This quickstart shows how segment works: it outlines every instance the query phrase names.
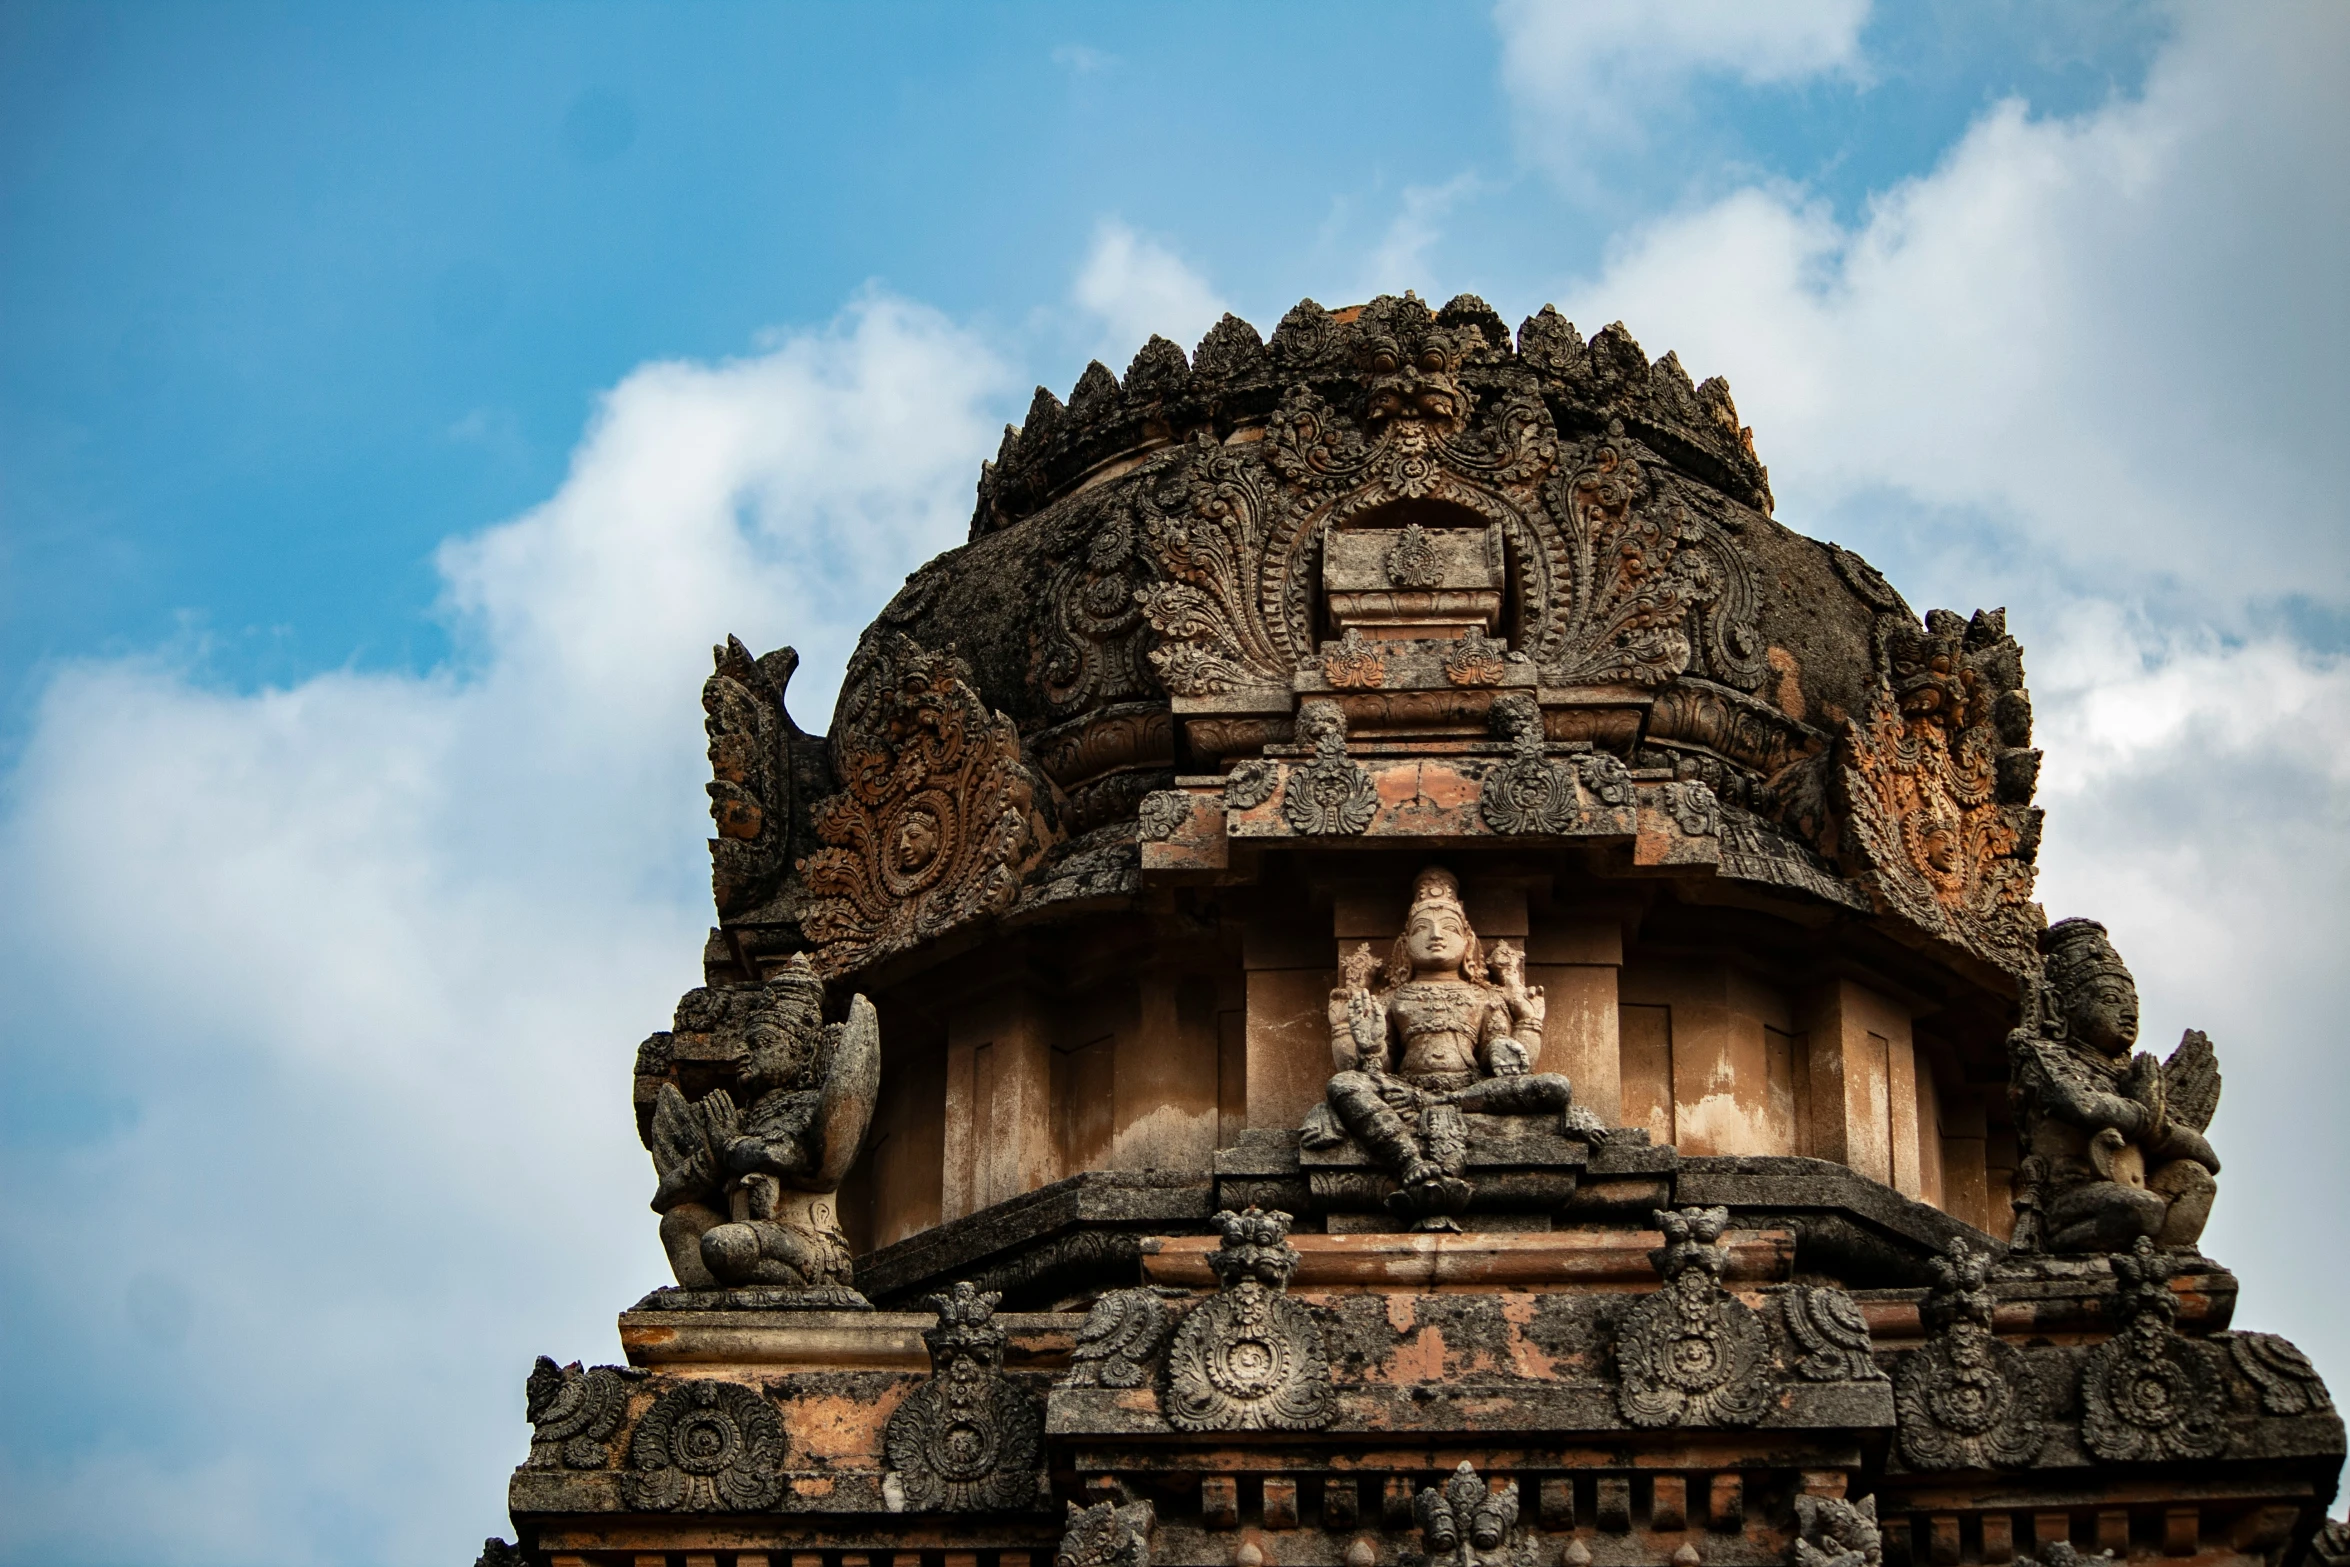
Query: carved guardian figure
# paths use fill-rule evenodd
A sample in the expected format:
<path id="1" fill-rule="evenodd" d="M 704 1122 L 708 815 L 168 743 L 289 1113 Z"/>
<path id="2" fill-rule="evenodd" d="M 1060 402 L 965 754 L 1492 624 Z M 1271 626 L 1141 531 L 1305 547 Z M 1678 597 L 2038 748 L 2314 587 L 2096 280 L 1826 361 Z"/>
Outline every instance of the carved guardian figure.
<path id="1" fill-rule="evenodd" d="M 793 955 L 775 978 L 753 992 L 696 993 L 724 1000 L 726 1015 L 739 1019 L 741 1105 L 724 1086 L 691 1101 L 673 1081 L 660 1083 L 646 1138 L 660 1180 L 651 1206 L 662 1215 L 661 1238 L 680 1286 L 759 1285 L 848 1288 L 852 1281 L 851 1255 L 838 1223 L 835 1192 L 861 1147 L 877 1099 L 880 1051 L 878 1019 L 864 996 L 853 997 L 845 1023 L 823 1024 L 824 983 L 804 956 Z"/>
<path id="2" fill-rule="evenodd" d="M 2222 1086 L 2209 1039 L 2190 1029 L 2166 1063 L 2131 1049 L 2138 1037 L 2139 1005 L 2133 978 L 2097 921 L 2068 918 L 2047 930 L 2036 1023 L 2009 1036 L 2012 1086 L 2026 1158 L 2017 1196 L 2017 1245 L 2059 1252 L 2126 1251 L 2142 1236 L 2168 1248 L 2191 1248 L 2200 1236 L 2216 1194 L 2217 1156 L 2204 1136 Z"/>

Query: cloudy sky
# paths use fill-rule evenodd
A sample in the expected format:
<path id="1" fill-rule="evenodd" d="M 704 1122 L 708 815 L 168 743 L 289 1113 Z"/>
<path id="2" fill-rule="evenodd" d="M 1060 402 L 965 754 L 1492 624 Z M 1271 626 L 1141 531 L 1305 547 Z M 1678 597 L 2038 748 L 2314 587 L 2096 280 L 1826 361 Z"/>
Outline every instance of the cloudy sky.
<path id="1" fill-rule="evenodd" d="M 0 1202 L 0 1562 L 451 1564 L 500 1531 L 530 1355 L 616 1359 L 612 1313 L 662 1276 L 624 1085 L 632 1048 L 692 982 L 708 914 L 697 684 L 722 633 L 807 654 L 794 709 L 821 729 L 849 642 L 910 567 L 961 538 L 978 462 L 1039 380 L 1065 393 L 1091 356 L 1118 368 L 1153 330 L 1191 342 L 1227 307 L 1268 329 L 1294 300 L 1477 291 L 1514 321 L 1547 302 L 1731 381 L 1791 526 L 1864 551 L 1921 605 L 2009 606 L 2041 717 L 2047 909 L 2106 919 L 2142 979 L 2152 1043 L 2208 1029 L 2230 1079 L 2214 1137 L 2228 1163 L 2206 1247 L 2244 1278 L 2239 1324 L 2289 1333 L 2350 1386 L 2345 1251 L 2350 746 L 2350 6 L 1911 3 L 1265 7 L 47 6 L 0 2 Z"/>

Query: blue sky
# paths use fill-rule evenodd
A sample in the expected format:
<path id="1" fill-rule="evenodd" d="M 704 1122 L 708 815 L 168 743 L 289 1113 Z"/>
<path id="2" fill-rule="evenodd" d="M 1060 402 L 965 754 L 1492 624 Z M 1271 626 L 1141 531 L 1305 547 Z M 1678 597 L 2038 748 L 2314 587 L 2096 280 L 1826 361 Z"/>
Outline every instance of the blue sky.
<path id="1" fill-rule="evenodd" d="M 2046 766 L 2048 912 L 2104 917 L 2142 978 L 2152 1045 L 2207 1028 L 2230 1078 L 2214 1137 L 2229 1164 L 2208 1247 L 2246 1280 L 2240 1324 L 2288 1332 L 2346 1380 L 2341 1218 L 2304 1195 L 2343 1187 L 2342 894 L 2350 885 L 2350 454 L 2340 367 L 2350 352 L 2350 11 L 2339 6 L 1506 4 L 1495 7 L 0 6 L 0 886 L 0 1309 L 16 1416 L 0 1432 L 0 1563 L 462 1561 L 502 1520 L 530 1355 L 615 1359 L 611 1314 L 661 1276 L 623 1084 L 632 1047 L 694 979 L 706 908 L 697 681 L 718 635 L 803 649 L 797 716 L 820 729 L 847 645 L 908 569 L 961 537 L 978 463 L 1040 380 L 1065 393 L 1091 355 L 1119 370 L 1150 330 L 1191 343 L 1227 307 L 1268 329 L 1294 300 L 1479 291 L 1514 321 L 1546 302 L 1731 380 L 1790 525 L 1862 549 L 1919 604 L 2006 605 L 2026 646 Z"/>

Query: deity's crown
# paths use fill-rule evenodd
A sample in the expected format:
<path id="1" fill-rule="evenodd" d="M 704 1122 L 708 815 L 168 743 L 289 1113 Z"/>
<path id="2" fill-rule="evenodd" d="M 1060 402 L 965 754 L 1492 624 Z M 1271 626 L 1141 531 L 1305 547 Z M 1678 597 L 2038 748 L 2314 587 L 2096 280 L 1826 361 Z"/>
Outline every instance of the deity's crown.
<path id="1" fill-rule="evenodd" d="M 2128 980 L 2132 976 L 2111 943 L 2105 926 L 2094 920 L 2075 917 L 2061 920 L 2042 933 L 2039 939 L 2047 981 L 2063 991 L 2100 975 L 2112 975 Z"/>
<path id="2" fill-rule="evenodd" d="M 1410 909 L 1415 912 L 1424 906 L 1433 905 L 1450 908 L 1466 922 L 1466 910 L 1460 896 L 1458 878 L 1442 867 L 1430 866 L 1422 870 L 1415 879 Z"/>

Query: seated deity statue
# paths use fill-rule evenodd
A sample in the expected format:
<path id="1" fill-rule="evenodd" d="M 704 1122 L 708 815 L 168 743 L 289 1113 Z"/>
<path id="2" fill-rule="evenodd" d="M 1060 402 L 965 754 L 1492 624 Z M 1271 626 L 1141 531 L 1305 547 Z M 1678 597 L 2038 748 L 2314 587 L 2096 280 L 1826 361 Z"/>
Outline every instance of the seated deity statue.
<path id="1" fill-rule="evenodd" d="M 1388 1204 L 1423 1229 L 1452 1229 L 1473 1194 L 1466 1175 L 1467 1115 L 1569 1115 L 1571 1087 L 1564 1075 L 1537 1073 L 1546 1005 L 1541 987 L 1525 985 L 1523 953 L 1503 941 L 1488 957 L 1470 924 L 1453 874 L 1433 866 L 1417 876 L 1404 930 L 1382 966 L 1366 944 L 1344 962 L 1344 985 L 1332 992 L 1329 1013 L 1334 1068 L 1323 1105 L 1309 1119 L 1303 1137 L 1308 1147 L 1330 1147 L 1350 1135 L 1400 1183 Z"/>
<path id="2" fill-rule="evenodd" d="M 826 1027 L 822 1020 L 824 986 L 805 957 L 795 955 L 763 989 L 744 1029 L 745 1053 L 739 1079 L 748 1108 L 721 1087 L 690 1103 L 674 1083 L 661 1086 L 654 1108 L 650 1141 L 659 1181 L 651 1206 L 662 1215 L 660 1234 L 678 1282 L 687 1288 L 744 1285 L 848 1287 L 852 1281 L 851 1253 L 839 1226 L 835 1193 L 862 1142 L 877 1098 L 879 1030 L 873 1008 L 863 996 L 854 997 L 847 1022 Z"/>
<path id="3" fill-rule="evenodd" d="M 2018 1247 L 2063 1252 L 2126 1252 L 2142 1236 L 2168 1249 L 2194 1247 L 2214 1201 L 2219 1161 L 2204 1136 L 2222 1086 L 2209 1040 L 2191 1029 L 2166 1063 L 2131 1049 L 2138 1037 L 2138 998 L 2133 979 L 2097 921 L 2067 918 L 2043 933 L 2039 1018 L 2008 1039 L 2024 1157 L 2017 1193 Z"/>

